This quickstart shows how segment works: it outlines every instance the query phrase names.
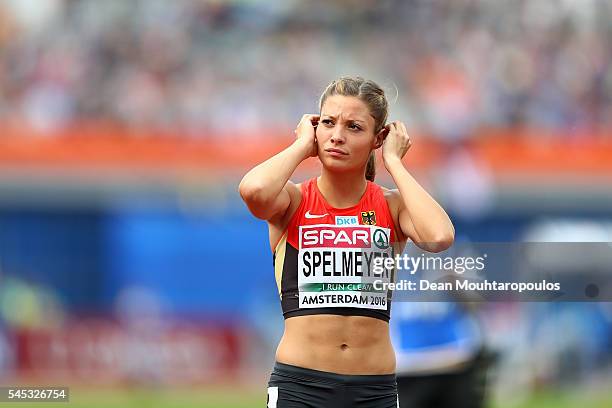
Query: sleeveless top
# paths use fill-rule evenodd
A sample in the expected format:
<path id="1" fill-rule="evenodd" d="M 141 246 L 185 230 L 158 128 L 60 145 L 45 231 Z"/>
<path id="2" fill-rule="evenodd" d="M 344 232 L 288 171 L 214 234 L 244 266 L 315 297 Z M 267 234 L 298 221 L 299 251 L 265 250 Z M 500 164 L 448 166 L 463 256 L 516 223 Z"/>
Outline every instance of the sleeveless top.
<path id="1" fill-rule="evenodd" d="M 328 204 L 317 187 L 317 181 L 314 177 L 301 185 L 302 200 L 289 222 L 287 228 L 274 250 L 274 264 L 276 281 L 279 292 L 284 318 L 303 315 L 324 314 L 366 316 L 389 321 L 390 315 L 391 292 L 384 283 L 394 282 L 394 268 L 383 268 L 384 258 L 394 257 L 395 227 L 383 190 L 377 184 L 367 181 L 367 189 L 357 205 L 339 210 Z"/>

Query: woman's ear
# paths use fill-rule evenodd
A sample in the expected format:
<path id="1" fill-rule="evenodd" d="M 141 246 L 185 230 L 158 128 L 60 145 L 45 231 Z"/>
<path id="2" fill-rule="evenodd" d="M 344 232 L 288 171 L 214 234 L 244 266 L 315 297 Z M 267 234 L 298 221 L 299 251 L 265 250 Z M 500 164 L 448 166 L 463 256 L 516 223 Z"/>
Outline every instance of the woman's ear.
<path id="1" fill-rule="evenodd" d="M 387 126 L 385 126 L 376 134 L 375 138 L 375 142 L 374 146 L 376 150 L 377 149 L 379 148 L 383 145 L 384 141 L 388 134 L 389 130 Z"/>

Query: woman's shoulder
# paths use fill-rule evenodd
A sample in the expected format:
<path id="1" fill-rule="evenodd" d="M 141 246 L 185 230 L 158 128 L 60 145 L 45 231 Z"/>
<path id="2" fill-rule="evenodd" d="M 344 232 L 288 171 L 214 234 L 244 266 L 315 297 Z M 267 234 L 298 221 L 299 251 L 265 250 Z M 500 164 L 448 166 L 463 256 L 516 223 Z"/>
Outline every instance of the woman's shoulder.
<path id="1" fill-rule="evenodd" d="M 287 191 L 291 194 L 294 193 L 301 194 L 302 187 L 303 183 L 295 183 L 290 180 L 289 180 L 286 185 L 286 187 Z"/>
<path id="2" fill-rule="evenodd" d="M 290 213 L 289 216 L 295 211 L 299 205 L 301 201 L 303 193 L 303 183 L 295 183 L 289 180 L 286 185 L 286 190 L 290 197 L 291 201 L 290 207 L 288 212 Z"/>
<path id="3" fill-rule="evenodd" d="M 285 190 L 289 197 L 289 204 L 285 213 L 280 217 L 269 220 L 268 221 L 270 236 L 270 243 L 272 251 L 274 251 L 283 234 L 284 234 L 291 220 L 294 216 L 302 202 L 302 183 L 295 183 L 289 180 L 285 185 Z"/>
<path id="4" fill-rule="evenodd" d="M 286 183 L 286 190 L 289 194 L 293 201 L 294 198 L 301 198 L 304 192 L 304 189 L 308 189 L 310 180 L 308 180 L 301 182 L 296 183 L 290 180 Z"/>
<path id="5" fill-rule="evenodd" d="M 396 239 L 397 237 L 398 241 L 405 242 L 406 238 L 402 231 L 400 227 L 399 216 L 400 211 L 403 204 L 402 198 L 398 189 L 390 189 L 383 186 L 380 186 L 389 209 L 389 212 L 393 220 L 395 227 Z"/>
<path id="6" fill-rule="evenodd" d="M 290 202 L 286 212 L 282 218 L 277 223 L 284 229 L 287 225 L 302 203 L 304 194 L 305 193 L 304 189 L 308 187 L 308 181 L 303 182 L 299 183 L 295 183 L 289 180 L 285 185 L 285 189 L 289 196 Z"/>
<path id="7" fill-rule="evenodd" d="M 390 189 L 384 186 L 376 184 L 380 189 L 382 192 L 384 197 L 391 207 L 392 203 L 394 205 L 400 204 L 399 203 L 401 199 L 401 196 L 398 189 Z"/>
<path id="8" fill-rule="evenodd" d="M 287 191 L 291 194 L 292 198 L 296 197 L 300 198 L 304 195 L 314 194 L 316 189 L 316 177 L 314 177 L 303 181 L 304 182 L 295 183 L 291 181 L 288 181 L 286 187 Z"/>
<path id="9" fill-rule="evenodd" d="M 391 214 L 394 219 L 398 219 L 397 218 L 402 202 L 401 196 L 398 189 L 392 189 L 379 185 L 379 189 L 380 188 L 389 208 Z"/>

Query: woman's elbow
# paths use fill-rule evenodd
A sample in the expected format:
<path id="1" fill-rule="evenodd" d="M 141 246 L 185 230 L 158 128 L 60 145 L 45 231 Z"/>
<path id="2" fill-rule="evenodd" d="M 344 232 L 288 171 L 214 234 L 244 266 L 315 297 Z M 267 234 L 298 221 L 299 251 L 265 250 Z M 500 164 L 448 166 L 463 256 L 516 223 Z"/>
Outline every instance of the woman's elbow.
<path id="1" fill-rule="evenodd" d="M 431 240 L 427 244 L 427 251 L 435 253 L 441 252 L 446 250 L 452 246 L 454 242 L 454 230 L 452 230 L 436 236 Z"/>
<path id="2" fill-rule="evenodd" d="M 437 241 L 438 249 L 436 252 L 440 252 L 446 250 L 452 246 L 454 242 L 454 233 L 446 236 Z"/>
<path id="3" fill-rule="evenodd" d="M 258 202 L 256 201 L 261 201 L 261 197 L 263 189 L 263 185 L 244 179 L 243 178 L 238 187 L 238 191 L 244 202 L 248 204 Z"/>
<path id="4" fill-rule="evenodd" d="M 270 219 L 271 206 L 272 207 L 269 201 L 264 194 L 264 187 L 258 184 L 246 182 L 243 180 L 240 184 L 238 189 L 241 197 L 249 209 L 250 212 L 257 218 L 264 220 Z"/>
<path id="5" fill-rule="evenodd" d="M 244 178 L 240 183 L 238 189 L 240 195 L 243 201 L 247 202 L 251 201 L 258 195 L 259 191 L 258 187 L 252 183 L 247 182 Z"/>

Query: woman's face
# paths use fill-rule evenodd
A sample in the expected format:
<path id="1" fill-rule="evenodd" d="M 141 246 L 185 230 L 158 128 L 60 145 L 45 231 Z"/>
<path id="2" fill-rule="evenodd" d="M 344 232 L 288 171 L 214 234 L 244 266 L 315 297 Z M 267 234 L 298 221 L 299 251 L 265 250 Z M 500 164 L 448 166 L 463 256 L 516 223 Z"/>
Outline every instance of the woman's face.
<path id="1" fill-rule="evenodd" d="M 368 159 L 371 151 L 378 146 L 375 135 L 375 121 L 366 104 L 357 97 L 335 95 L 327 98 L 322 107 L 319 121 L 316 131 L 318 147 L 318 155 L 325 168 L 336 171 L 351 171 L 365 168 Z"/>

